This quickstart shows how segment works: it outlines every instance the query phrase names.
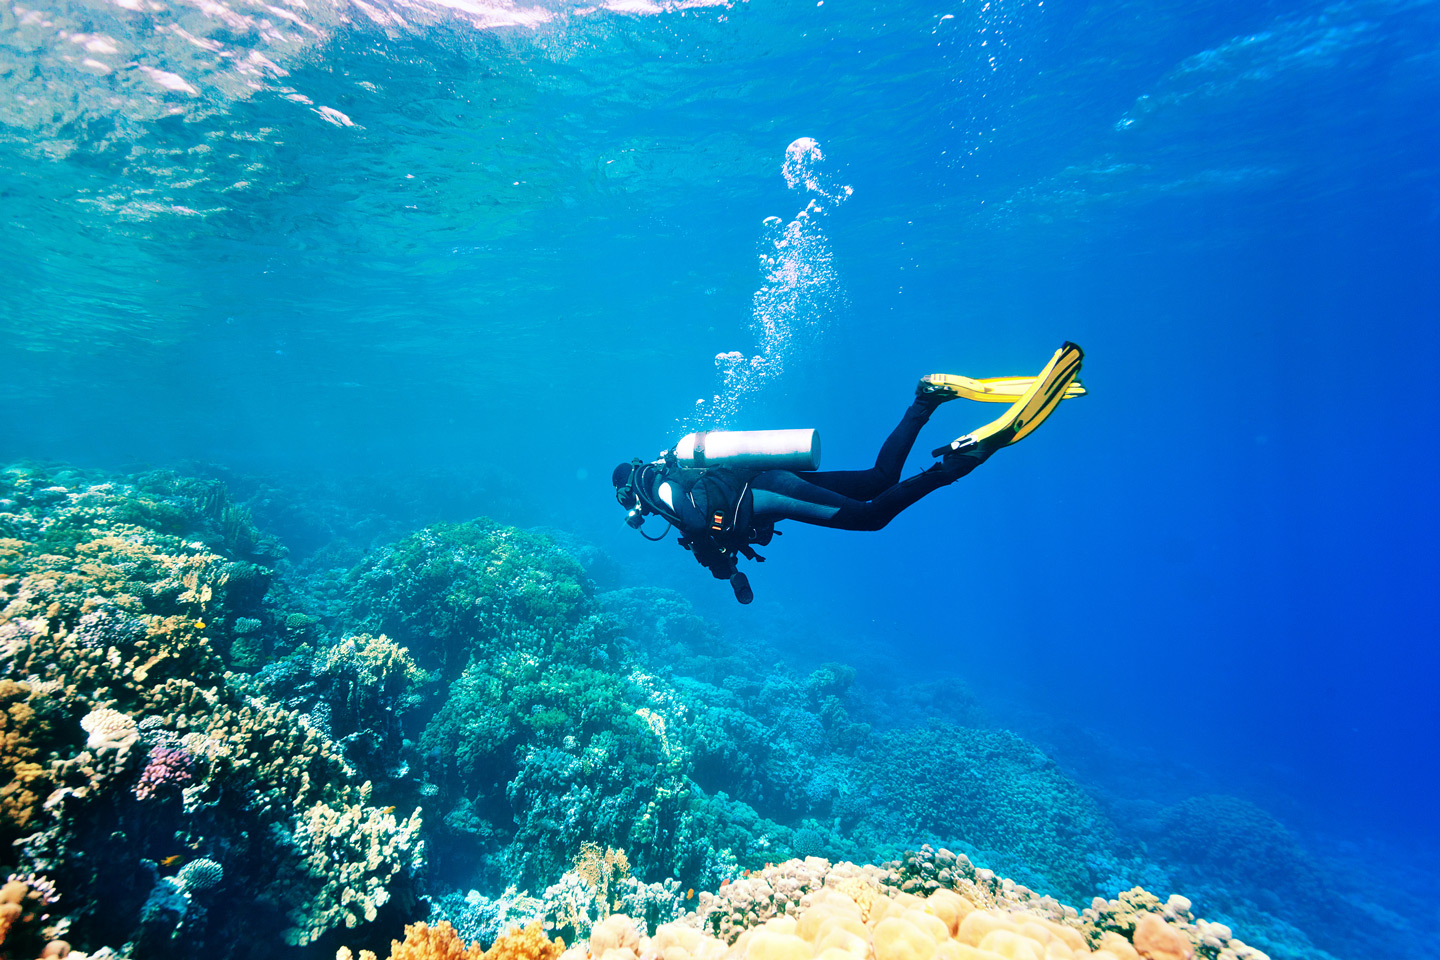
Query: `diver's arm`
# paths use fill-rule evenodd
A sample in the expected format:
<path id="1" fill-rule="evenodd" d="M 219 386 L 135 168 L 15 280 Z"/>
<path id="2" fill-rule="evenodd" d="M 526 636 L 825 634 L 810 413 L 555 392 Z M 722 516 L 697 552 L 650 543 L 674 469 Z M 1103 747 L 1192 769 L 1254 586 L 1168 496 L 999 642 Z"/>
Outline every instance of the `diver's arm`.
<path id="1" fill-rule="evenodd" d="M 673 513 L 675 526 L 688 537 L 704 536 L 708 530 L 708 520 L 694 505 L 689 495 L 693 482 L 685 484 L 679 476 L 663 474 L 654 481 L 651 491 L 651 498 Z"/>

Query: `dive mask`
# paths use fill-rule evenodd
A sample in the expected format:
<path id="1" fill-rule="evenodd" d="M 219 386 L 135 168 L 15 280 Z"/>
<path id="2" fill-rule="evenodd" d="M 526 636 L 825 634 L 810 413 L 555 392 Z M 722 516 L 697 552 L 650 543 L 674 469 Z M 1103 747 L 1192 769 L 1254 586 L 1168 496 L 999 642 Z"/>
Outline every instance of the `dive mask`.
<path id="1" fill-rule="evenodd" d="M 645 463 L 638 458 L 631 460 L 631 467 L 629 476 L 624 483 L 616 487 L 616 501 L 627 510 L 626 522 L 630 527 L 638 529 L 644 524 L 644 509 L 638 490 L 640 479 L 639 472 Z"/>

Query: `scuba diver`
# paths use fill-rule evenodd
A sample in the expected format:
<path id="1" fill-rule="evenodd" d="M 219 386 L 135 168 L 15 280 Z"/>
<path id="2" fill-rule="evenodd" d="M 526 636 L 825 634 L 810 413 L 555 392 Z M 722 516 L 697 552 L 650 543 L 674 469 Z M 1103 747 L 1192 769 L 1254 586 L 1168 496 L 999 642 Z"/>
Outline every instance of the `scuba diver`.
<path id="1" fill-rule="evenodd" d="M 815 430 L 713 431 L 689 434 L 649 464 L 637 459 L 618 465 L 611 475 L 618 503 L 627 510 L 626 522 L 651 541 L 662 540 L 673 526 L 681 533 L 678 542 L 718 579 L 729 580 L 737 600 L 744 605 L 754 600 L 747 576 L 737 569 L 737 557 L 765 561 L 753 548 L 771 543 L 777 521 L 789 519 L 837 529 L 875 531 L 927 494 L 967 475 L 996 451 L 1029 435 L 1067 398 L 1085 395 L 1085 387 L 1077 379 L 1084 353 L 1077 345 L 1066 341 L 1037 376 L 981 379 L 937 373 L 921 378 L 913 402 L 880 449 L 875 466 L 867 470 L 819 472 L 819 439 Z M 920 473 L 901 481 L 902 467 L 922 427 L 941 403 L 961 397 L 986 402 L 1012 402 L 1003 416 L 931 452 L 940 461 Z M 653 514 L 670 525 L 654 538 L 642 530 L 645 518 Z"/>

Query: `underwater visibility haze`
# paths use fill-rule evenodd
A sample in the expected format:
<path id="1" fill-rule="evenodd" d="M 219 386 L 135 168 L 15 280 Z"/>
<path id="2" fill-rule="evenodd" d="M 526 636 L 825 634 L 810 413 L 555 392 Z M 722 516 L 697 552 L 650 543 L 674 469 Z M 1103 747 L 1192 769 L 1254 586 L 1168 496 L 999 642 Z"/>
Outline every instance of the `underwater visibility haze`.
<path id="1" fill-rule="evenodd" d="M 1416 958 L 1440 956 L 1437 471 L 1434 363 L 1440 344 L 1440 8 L 1433 0 L 860 3 L 853 0 L 11 0 L 0 11 L 0 778 L 0 955 L 177 956 L 355 956 L 709 960 L 1049 958 Z M 925 374 L 1032 376 L 1064 340 L 1084 346 L 1086 397 L 1066 400 L 1034 435 L 870 533 L 786 523 L 747 571 L 756 601 L 743 607 L 686 552 L 628 529 L 609 479 L 616 462 L 652 459 L 691 429 L 817 428 L 826 469 L 866 469 Z M 957 399 L 934 412 L 904 473 L 1004 409 Z"/>

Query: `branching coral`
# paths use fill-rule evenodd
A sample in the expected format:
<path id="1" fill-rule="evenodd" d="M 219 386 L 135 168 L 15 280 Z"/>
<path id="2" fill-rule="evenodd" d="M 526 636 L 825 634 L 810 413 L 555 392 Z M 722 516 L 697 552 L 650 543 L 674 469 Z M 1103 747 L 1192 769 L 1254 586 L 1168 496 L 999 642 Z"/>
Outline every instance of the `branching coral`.
<path id="1" fill-rule="evenodd" d="M 423 701 L 419 691 L 431 676 L 419 668 L 408 650 L 384 635 L 361 634 L 347 637 L 317 652 L 310 665 L 311 688 L 321 701 L 316 708 L 323 711 L 329 732 L 346 743 L 350 757 L 372 777 L 384 777 L 401 764 L 400 754 L 404 738 L 402 726 L 405 715 Z"/>
<path id="2" fill-rule="evenodd" d="M 313 668 L 316 675 L 341 680 L 351 687 L 351 696 L 363 703 L 398 697 L 427 679 L 427 674 L 417 666 L 409 651 L 383 635 L 360 634 L 346 638 L 317 654 Z"/>
<path id="3" fill-rule="evenodd" d="M 4 678 L 0 683 L 0 763 L 9 774 L 9 781 L 0 786 L 0 817 L 17 829 L 24 829 L 36 814 L 40 804 L 50 787 L 46 767 L 39 761 L 43 760 L 42 746 L 50 737 L 49 725 L 29 702 L 35 691 L 28 685 Z"/>
<path id="4" fill-rule="evenodd" d="M 629 874 L 630 864 L 623 850 L 603 848 L 592 842 L 582 843 L 580 852 L 574 862 L 572 869 L 579 879 L 592 889 L 602 901 L 608 904 L 611 900 L 611 889 Z"/>
<path id="5" fill-rule="evenodd" d="M 291 912 L 293 925 L 286 938 L 292 944 L 307 944 L 342 923 L 349 929 L 376 918 L 378 909 L 389 900 L 389 881 L 401 870 L 417 870 L 422 863 L 424 846 L 419 837 L 421 820 L 418 808 L 407 820 L 397 821 L 393 813 L 357 804 L 337 808 L 321 801 L 309 807 L 294 830 L 294 845 L 306 871 L 318 886 L 317 894 Z M 369 783 L 362 788 L 362 796 L 368 795 Z"/>
<path id="6" fill-rule="evenodd" d="M 151 748 L 148 761 L 133 792 L 137 799 L 143 800 L 178 790 L 193 780 L 195 767 L 194 760 L 185 750 L 162 746 Z"/>

